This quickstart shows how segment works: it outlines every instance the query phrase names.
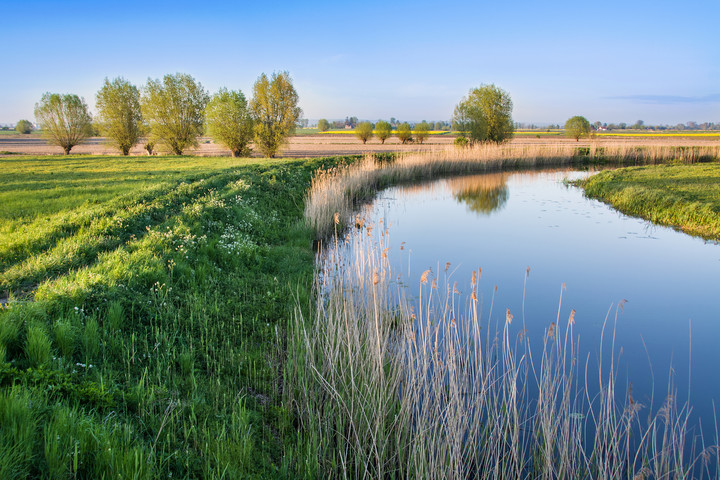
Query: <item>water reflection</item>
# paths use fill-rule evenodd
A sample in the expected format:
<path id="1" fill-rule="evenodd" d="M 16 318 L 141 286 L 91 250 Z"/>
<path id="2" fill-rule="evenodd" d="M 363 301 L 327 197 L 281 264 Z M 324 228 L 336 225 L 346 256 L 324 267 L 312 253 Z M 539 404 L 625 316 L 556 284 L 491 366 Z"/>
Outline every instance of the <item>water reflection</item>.
<path id="1" fill-rule="evenodd" d="M 649 369 L 665 378 L 669 370 L 680 372 L 679 396 L 687 399 L 689 370 L 695 414 L 712 420 L 712 399 L 720 399 L 720 383 L 705 381 L 716 376 L 714 365 L 720 363 L 720 351 L 712 342 L 720 336 L 720 248 L 716 245 L 621 214 L 599 202 L 584 198 L 580 189 L 563 185 L 563 179 L 587 175 L 587 172 L 564 171 L 522 172 L 446 179 L 422 185 L 397 187 L 382 192 L 368 211 L 373 220 L 382 219 L 390 232 L 388 256 L 411 290 L 419 288 L 421 273 L 429 269 L 436 275 L 442 275 L 444 265 L 450 261 L 451 282 L 458 281 L 458 289 L 469 296 L 468 286 L 473 271 L 482 268 L 482 278 L 478 278 L 477 294 L 483 313 L 492 322 L 503 323 L 506 310 L 516 314 L 516 323 L 532 338 L 541 341 L 550 325 L 574 313 L 575 332 L 582 337 L 583 354 L 592 359 L 598 358 L 598 343 L 607 322 L 606 334 L 617 338 L 616 347 L 623 351 L 625 381 L 633 383 L 633 396 L 647 407 L 663 395 L 666 383 L 648 373 Z M 622 310 L 617 305 L 626 298 Z M 528 266 L 532 274 L 525 278 Z"/>
<path id="2" fill-rule="evenodd" d="M 507 175 L 503 173 L 495 174 L 481 175 L 470 177 L 457 178 L 448 181 L 448 185 L 453 193 L 453 196 L 458 202 L 465 203 L 470 211 L 479 214 L 487 215 L 504 207 L 508 200 L 509 196 L 509 191 L 506 184 L 506 179 Z"/>

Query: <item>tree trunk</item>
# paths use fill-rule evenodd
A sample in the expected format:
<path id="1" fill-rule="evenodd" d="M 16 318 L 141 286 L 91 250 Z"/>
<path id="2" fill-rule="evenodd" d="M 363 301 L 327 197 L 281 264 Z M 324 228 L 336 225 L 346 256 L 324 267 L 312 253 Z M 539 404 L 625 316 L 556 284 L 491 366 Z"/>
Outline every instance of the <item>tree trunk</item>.
<path id="1" fill-rule="evenodd" d="M 239 157 L 240 155 L 240 150 L 231 150 L 232 157 L 235 158 Z"/>
<path id="2" fill-rule="evenodd" d="M 72 146 L 63 146 L 65 155 L 69 155 L 71 150 Z"/>

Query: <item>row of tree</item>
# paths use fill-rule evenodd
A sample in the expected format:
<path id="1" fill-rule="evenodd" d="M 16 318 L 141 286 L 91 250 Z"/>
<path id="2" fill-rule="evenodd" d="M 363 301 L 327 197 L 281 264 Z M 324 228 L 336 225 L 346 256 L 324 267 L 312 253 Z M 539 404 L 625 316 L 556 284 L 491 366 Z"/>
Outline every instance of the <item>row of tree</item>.
<path id="1" fill-rule="evenodd" d="M 142 91 L 123 78 L 106 79 L 96 96 L 97 117 L 95 122 L 101 132 L 124 156 L 146 136 L 146 147 L 151 154 L 156 143 L 161 143 L 174 154 L 182 154 L 187 148 L 198 145 L 198 138 L 205 132 L 229 149 L 233 156 L 248 155 L 251 141 L 266 156 L 273 157 L 294 130 L 301 114 L 298 95 L 287 72 L 273 74 L 270 79 L 263 73 L 253 85 L 253 98 L 248 102 L 243 93 L 222 88 L 212 96 L 189 74 L 165 75 L 162 80 L 148 80 Z M 508 93 L 494 85 L 483 85 L 474 89 L 455 107 L 452 123 L 453 129 L 459 132 L 463 144 L 507 142 L 513 135 L 512 102 Z M 35 108 L 35 115 L 43 131 L 51 142 L 63 148 L 66 154 L 76 145 L 92 134 L 92 119 L 84 100 L 76 95 L 45 93 Z M 369 122 L 358 122 L 354 132 L 365 143 L 375 134 L 383 143 L 394 133 L 404 145 L 414 137 L 422 144 L 428 136 L 432 126 L 424 121 L 411 127 L 407 122 L 397 124 L 394 131 L 392 123 L 380 120 L 374 125 Z"/>
<path id="2" fill-rule="evenodd" d="M 371 138 L 376 135 L 383 145 L 386 140 L 391 137 L 393 133 L 392 125 L 386 121 L 380 120 L 374 125 L 370 122 L 360 122 L 355 129 L 354 133 L 364 144 Z M 404 122 L 398 125 L 395 131 L 396 135 L 403 145 L 413 140 L 413 133 L 418 143 L 423 143 L 429 135 L 431 128 L 427 122 L 424 121 L 411 127 L 410 123 Z"/>
<path id="3" fill-rule="evenodd" d="M 183 74 L 165 75 L 162 80 L 149 79 L 142 91 L 123 78 L 107 79 L 96 95 L 97 123 L 100 132 L 125 156 L 145 136 L 149 154 L 159 142 L 174 154 L 181 155 L 187 148 L 198 145 L 198 138 L 205 132 L 229 149 L 233 156 L 248 155 L 251 141 L 266 156 L 273 157 L 293 131 L 301 113 L 298 103 L 299 98 L 288 72 L 280 72 L 268 77 L 263 73 L 253 85 L 253 98 L 248 102 L 243 93 L 222 88 L 212 96 L 191 75 Z M 92 119 L 84 99 L 72 94 L 45 93 L 35 108 L 35 116 L 50 142 L 63 148 L 66 154 L 75 146 L 92 134 Z"/>
<path id="4" fill-rule="evenodd" d="M 338 129 L 350 128 L 355 129 L 361 122 L 355 117 L 346 117 L 345 121 L 339 120 L 330 121 L 324 118 L 317 121 L 317 127 L 320 132 L 324 132 L 330 130 L 331 128 Z M 445 121 L 429 122 L 424 120 L 419 124 L 427 124 L 429 130 L 450 130 L 451 124 Z M 408 123 L 413 130 L 418 123 L 399 122 L 394 117 L 388 122 L 392 129 L 396 129 L 404 123 Z"/>

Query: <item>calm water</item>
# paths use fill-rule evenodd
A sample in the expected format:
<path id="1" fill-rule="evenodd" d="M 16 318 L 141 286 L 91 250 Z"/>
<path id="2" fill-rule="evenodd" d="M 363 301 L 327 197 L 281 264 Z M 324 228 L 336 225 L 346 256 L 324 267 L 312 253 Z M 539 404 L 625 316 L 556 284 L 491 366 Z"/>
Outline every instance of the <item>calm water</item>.
<path id="1" fill-rule="evenodd" d="M 461 291 L 468 292 L 472 270 L 482 268 L 479 293 L 486 319 L 496 285 L 492 321 L 503 324 L 507 307 L 516 317 L 512 327 L 520 332 L 525 269 L 530 268 L 525 295 L 525 324 L 531 338 L 541 339 L 545 330 L 557 318 L 562 284 L 566 285 L 560 308 L 561 323 L 565 325 L 571 311 L 575 308 L 575 334 L 580 337 L 582 361 L 597 361 L 602 323 L 608 318 L 610 335 L 617 310 L 617 346 L 622 348 L 618 397 L 623 398 L 626 382 L 632 382 L 634 399 L 649 405 L 653 374 L 656 394 L 655 409 L 666 393 L 669 368 L 674 368 L 681 403 L 687 400 L 688 378 L 691 383 L 691 403 L 695 412 L 707 421 L 712 417 L 712 399 L 720 400 L 720 379 L 716 369 L 720 362 L 720 246 L 619 213 L 597 201 L 585 199 L 580 189 L 563 185 L 563 179 L 588 175 L 582 172 L 558 171 L 483 175 L 442 180 L 418 186 L 392 188 L 381 193 L 370 209 L 372 219 L 390 226 L 390 258 L 395 268 L 403 271 L 409 286 L 419 285 L 419 277 L 426 268 L 440 274 L 450 261 L 451 281 L 458 281 Z"/>

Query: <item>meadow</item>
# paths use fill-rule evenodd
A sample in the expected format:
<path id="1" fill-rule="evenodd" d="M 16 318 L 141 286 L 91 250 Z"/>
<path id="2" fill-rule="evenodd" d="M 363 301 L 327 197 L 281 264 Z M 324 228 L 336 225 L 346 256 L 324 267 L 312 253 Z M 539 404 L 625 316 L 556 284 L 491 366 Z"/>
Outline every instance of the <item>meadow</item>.
<path id="1" fill-rule="evenodd" d="M 312 234 L 302 221 L 304 195 L 314 170 L 340 160 L 244 160 L 186 157 L 69 157 L 5 157 L 0 175 L 0 291 L 3 298 L 0 319 L 0 478 L 276 478 L 281 475 L 283 440 L 293 415 L 279 400 L 282 387 L 282 332 L 295 300 L 308 294 L 314 259 Z"/>

